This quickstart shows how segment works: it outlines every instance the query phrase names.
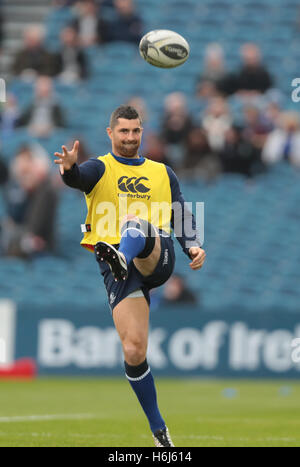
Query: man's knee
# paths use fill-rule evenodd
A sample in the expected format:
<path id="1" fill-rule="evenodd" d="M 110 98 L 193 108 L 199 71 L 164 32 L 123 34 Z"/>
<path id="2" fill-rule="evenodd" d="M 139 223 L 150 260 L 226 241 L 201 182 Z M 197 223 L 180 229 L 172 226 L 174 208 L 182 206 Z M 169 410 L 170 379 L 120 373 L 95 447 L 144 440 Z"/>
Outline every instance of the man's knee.
<path id="1" fill-rule="evenodd" d="M 145 342 L 141 339 L 134 339 L 136 340 L 125 341 L 123 344 L 123 348 L 125 360 L 129 365 L 133 365 L 134 366 L 138 365 L 144 361 L 146 357 L 147 347 L 147 343 Z"/>

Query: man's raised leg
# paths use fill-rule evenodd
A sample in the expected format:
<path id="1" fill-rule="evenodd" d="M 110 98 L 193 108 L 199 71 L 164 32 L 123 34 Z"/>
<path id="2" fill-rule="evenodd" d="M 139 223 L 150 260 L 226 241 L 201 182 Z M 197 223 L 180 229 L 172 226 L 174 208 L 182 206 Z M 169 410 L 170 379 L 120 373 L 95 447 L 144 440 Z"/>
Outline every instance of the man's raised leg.
<path id="1" fill-rule="evenodd" d="M 148 222 L 133 215 L 126 215 L 122 222 L 120 243 L 118 251 L 114 246 L 102 241 L 95 244 L 95 249 L 98 260 L 108 262 L 115 280 L 126 280 L 128 276 L 128 265 L 133 261 L 136 267 L 142 275 L 147 276 L 153 272 L 159 260 L 161 248 L 159 235 L 156 229 Z"/>

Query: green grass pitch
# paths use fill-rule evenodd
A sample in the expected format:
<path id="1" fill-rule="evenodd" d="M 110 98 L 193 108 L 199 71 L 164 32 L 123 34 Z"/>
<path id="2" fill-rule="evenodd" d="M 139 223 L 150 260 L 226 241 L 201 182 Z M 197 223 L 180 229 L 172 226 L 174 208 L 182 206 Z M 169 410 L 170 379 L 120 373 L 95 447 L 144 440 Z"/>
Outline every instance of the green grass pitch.
<path id="1" fill-rule="evenodd" d="M 145 417 L 127 381 L 122 379 L 76 379 L 41 378 L 34 381 L 0 381 L 0 446 L 35 446 L 136 447 L 153 447 L 152 437 Z M 215 380 L 182 380 L 157 378 L 156 382 L 160 409 L 166 421 L 176 447 L 233 446 L 300 446 L 300 381 L 267 381 Z"/>

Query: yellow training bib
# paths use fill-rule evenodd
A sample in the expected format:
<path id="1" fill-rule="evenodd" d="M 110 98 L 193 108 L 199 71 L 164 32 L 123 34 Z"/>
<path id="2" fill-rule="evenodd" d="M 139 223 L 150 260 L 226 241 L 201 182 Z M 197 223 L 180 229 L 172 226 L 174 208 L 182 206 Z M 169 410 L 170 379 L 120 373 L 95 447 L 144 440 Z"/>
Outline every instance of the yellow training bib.
<path id="1" fill-rule="evenodd" d="M 96 242 L 103 241 L 112 244 L 119 244 L 121 239 L 120 230 L 121 221 L 126 214 L 133 214 L 149 222 L 156 227 L 165 231 L 170 234 L 171 208 L 172 200 L 170 182 L 167 170 L 164 164 L 146 159 L 141 165 L 128 165 L 120 162 L 110 153 L 97 158 L 105 164 L 105 171 L 102 177 L 89 194 L 85 194 L 88 212 L 85 223 L 88 228 L 81 242 L 82 246 L 92 251 Z"/>

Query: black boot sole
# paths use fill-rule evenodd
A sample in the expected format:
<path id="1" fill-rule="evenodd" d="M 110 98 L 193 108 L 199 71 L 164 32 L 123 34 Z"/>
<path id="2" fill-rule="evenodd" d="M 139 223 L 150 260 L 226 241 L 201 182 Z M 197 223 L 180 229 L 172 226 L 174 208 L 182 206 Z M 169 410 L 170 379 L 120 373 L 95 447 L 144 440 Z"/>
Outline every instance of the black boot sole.
<path id="1" fill-rule="evenodd" d="M 96 257 L 99 262 L 102 261 L 106 262 L 109 266 L 115 279 L 115 281 L 120 280 L 126 280 L 128 276 L 127 265 L 126 268 L 123 264 L 123 260 L 117 250 L 111 245 L 105 242 L 98 242 L 95 246 Z"/>

